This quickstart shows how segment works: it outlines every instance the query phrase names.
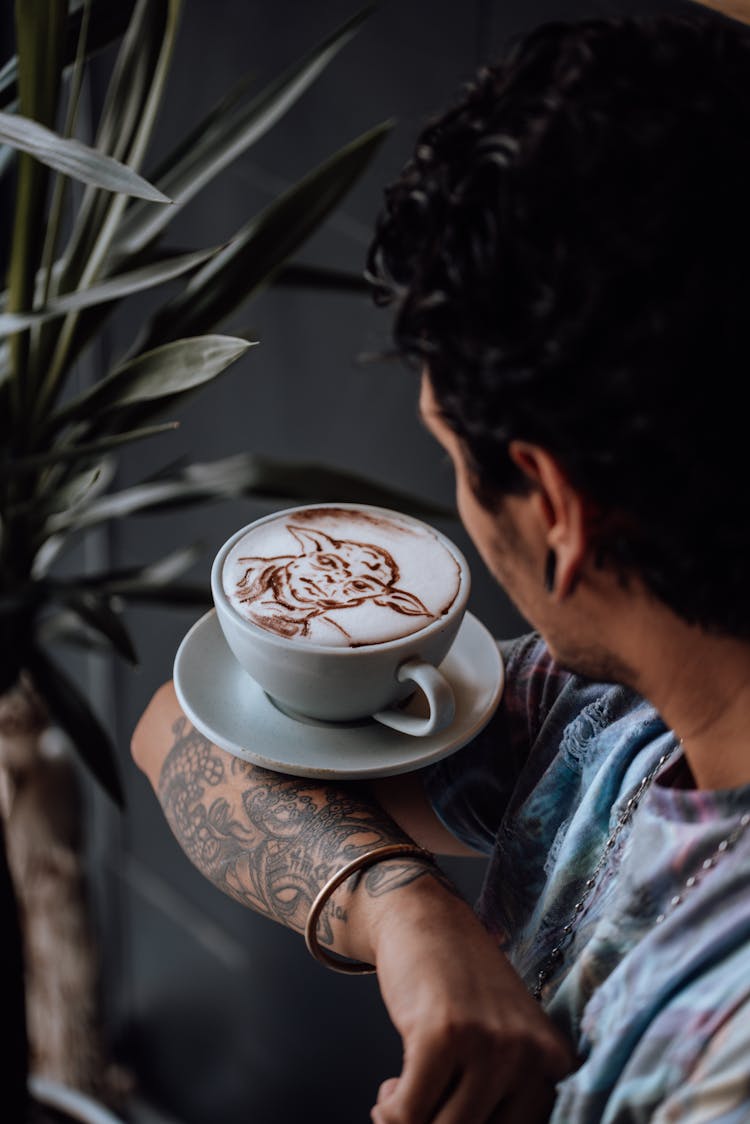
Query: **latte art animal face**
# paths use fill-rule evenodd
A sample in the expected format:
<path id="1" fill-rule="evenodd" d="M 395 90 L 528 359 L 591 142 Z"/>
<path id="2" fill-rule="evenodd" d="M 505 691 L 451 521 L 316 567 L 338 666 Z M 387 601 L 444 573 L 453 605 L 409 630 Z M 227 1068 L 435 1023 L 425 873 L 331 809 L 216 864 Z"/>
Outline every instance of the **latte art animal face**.
<path id="1" fill-rule="evenodd" d="M 249 532 L 235 547 L 225 566 L 224 589 L 237 609 L 250 621 L 281 636 L 312 640 L 317 643 L 358 645 L 377 643 L 424 628 L 446 610 L 458 591 L 459 569 L 455 559 L 431 532 L 394 520 L 381 520 L 331 507 L 296 513 L 293 522 L 280 517 Z M 432 576 L 426 588 L 434 595 L 430 608 L 425 601 L 423 586 L 413 588 L 420 565 L 431 561 L 426 572 Z M 396 556 L 400 556 L 414 576 L 406 583 Z"/>
<path id="2" fill-rule="evenodd" d="M 265 595 L 271 591 L 278 607 L 304 612 L 297 620 L 300 635 L 308 635 L 310 619 L 333 609 L 344 609 L 360 605 L 367 599 L 401 613 L 431 618 L 431 614 L 415 595 L 395 587 L 399 571 L 388 552 L 374 545 L 334 539 L 317 529 L 308 530 L 286 523 L 286 528 L 302 547 L 302 553 L 293 559 L 242 557 L 238 561 L 249 566 L 236 586 L 242 603 L 262 603 Z M 282 632 L 280 615 L 270 616 L 268 626 Z"/>

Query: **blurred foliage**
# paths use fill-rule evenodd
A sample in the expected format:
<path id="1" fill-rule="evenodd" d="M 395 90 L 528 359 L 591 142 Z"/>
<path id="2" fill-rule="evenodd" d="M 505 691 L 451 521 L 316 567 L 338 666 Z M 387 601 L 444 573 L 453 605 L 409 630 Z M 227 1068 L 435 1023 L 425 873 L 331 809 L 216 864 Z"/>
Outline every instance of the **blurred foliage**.
<path id="1" fill-rule="evenodd" d="M 271 282 L 362 292 L 362 278 L 294 264 L 293 256 L 365 170 L 391 125 L 382 122 L 334 153 L 219 246 L 172 253 L 160 241 L 181 209 L 280 120 L 356 33 L 373 8 L 365 7 L 299 62 L 259 91 L 246 76 L 145 177 L 141 172 L 167 85 L 178 32 L 181 0 L 83 0 L 16 0 L 16 55 L 0 71 L 0 168 L 15 197 L 9 221 L 7 287 L 0 300 L 0 619 L 3 625 L 0 692 L 27 673 L 95 776 L 118 802 L 122 795 L 110 740 L 86 698 L 49 652 L 60 641 L 113 651 L 130 663 L 137 657 L 121 611 L 130 602 L 207 605 L 209 589 L 179 582 L 196 558 L 191 546 L 129 570 L 61 576 L 55 563 L 77 537 L 106 520 L 231 497 L 254 496 L 284 500 L 346 499 L 414 509 L 413 498 L 326 466 L 288 463 L 243 453 L 214 462 L 169 468 L 133 487 L 114 489 L 116 458 L 121 448 L 175 428 L 165 416 L 249 352 L 254 341 L 217 331 L 224 318 Z M 75 366 L 129 297 L 167 284 L 180 291 L 161 301 L 129 348 L 82 393 L 73 390 Z M 104 47 L 115 54 L 92 145 L 77 140 L 79 103 L 87 67 Z"/>

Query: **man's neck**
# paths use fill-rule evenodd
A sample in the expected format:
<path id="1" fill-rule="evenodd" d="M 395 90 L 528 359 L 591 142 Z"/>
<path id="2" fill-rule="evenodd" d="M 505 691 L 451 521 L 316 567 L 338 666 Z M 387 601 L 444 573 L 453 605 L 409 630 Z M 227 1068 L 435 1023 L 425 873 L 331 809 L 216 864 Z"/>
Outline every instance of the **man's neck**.
<path id="1" fill-rule="evenodd" d="M 639 649 L 629 652 L 628 665 L 638 669 L 634 687 L 654 705 L 664 720 L 682 741 L 685 754 L 697 788 L 724 789 L 750 784 L 750 644 L 733 639 L 708 634 L 677 619 L 667 610 L 656 608 L 657 622 L 652 605 L 643 620 L 640 638 L 638 628 L 632 629 L 632 641 Z"/>

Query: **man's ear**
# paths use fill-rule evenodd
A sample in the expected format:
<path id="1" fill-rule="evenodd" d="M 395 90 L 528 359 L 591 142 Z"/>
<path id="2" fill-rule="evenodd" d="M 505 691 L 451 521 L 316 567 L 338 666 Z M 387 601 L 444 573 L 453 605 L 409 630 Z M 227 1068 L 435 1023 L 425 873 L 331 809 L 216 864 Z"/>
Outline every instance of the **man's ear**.
<path id="1" fill-rule="evenodd" d="M 561 600 L 573 592 L 580 576 L 587 548 L 587 534 L 584 498 L 572 484 L 554 456 L 541 446 L 526 441 L 514 440 L 509 444 L 509 455 L 532 486 L 531 505 L 547 550 L 554 553 L 556 562 L 553 594 Z"/>

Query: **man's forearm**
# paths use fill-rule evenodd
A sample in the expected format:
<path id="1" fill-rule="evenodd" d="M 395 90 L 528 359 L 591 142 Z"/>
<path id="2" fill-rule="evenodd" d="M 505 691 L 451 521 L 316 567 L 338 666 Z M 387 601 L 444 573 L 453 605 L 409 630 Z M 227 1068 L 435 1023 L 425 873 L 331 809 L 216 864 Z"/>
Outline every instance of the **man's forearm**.
<path id="1" fill-rule="evenodd" d="M 404 1065 L 398 1080 L 384 1083 L 373 1119 L 433 1120 L 441 1104 L 451 1114 L 468 1089 L 480 1090 L 484 1100 L 516 1106 L 518 1120 L 547 1120 L 556 1081 L 572 1067 L 572 1053 L 474 914 L 434 864 L 417 858 L 388 859 L 353 875 L 331 895 L 318 924 L 318 941 L 344 956 L 376 964 L 383 1001 L 403 1043 Z M 411 841 L 360 784 L 328 785 L 266 771 L 242 761 L 209 743 L 182 714 L 170 683 L 157 692 L 133 734 L 133 757 L 152 782 L 174 834 L 196 867 L 220 889 L 246 906 L 301 932 L 320 889 L 351 860 L 384 844 Z M 477 1117 L 450 1115 L 458 1121 Z"/>
<path id="2" fill-rule="evenodd" d="M 213 745 L 175 709 L 162 700 L 161 711 L 151 715 L 139 738 L 150 738 L 149 761 L 138 761 L 149 776 L 174 835 L 190 860 L 215 886 L 242 904 L 297 931 L 303 931 L 310 908 L 321 887 L 350 860 L 387 843 L 409 841 L 408 837 L 359 784 L 326 785 L 316 781 L 277 774 L 238 759 Z M 346 954 L 353 936 L 347 931 L 347 906 L 352 890 L 377 898 L 430 874 L 442 877 L 418 859 L 400 858 L 383 862 L 354 877 L 333 895 L 319 922 L 319 942 Z"/>

